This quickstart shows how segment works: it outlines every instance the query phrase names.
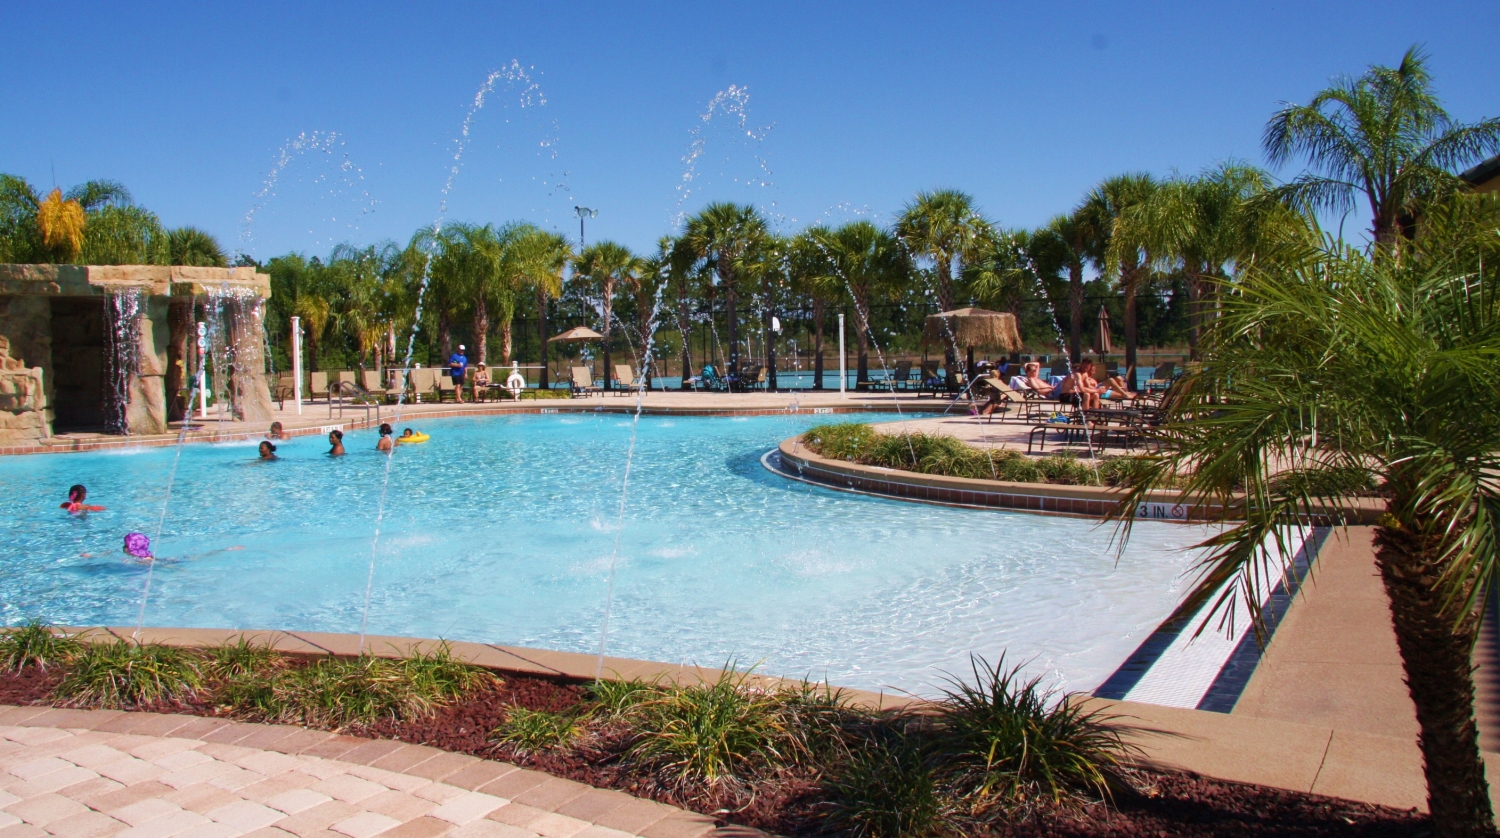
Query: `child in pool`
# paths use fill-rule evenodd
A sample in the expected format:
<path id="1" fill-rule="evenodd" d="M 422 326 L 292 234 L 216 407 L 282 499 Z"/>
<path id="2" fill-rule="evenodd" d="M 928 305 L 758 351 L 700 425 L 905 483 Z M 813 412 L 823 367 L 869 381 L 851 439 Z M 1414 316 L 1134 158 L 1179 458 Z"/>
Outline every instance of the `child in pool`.
<path id="1" fill-rule="evenodd" d="M 151 551 L 149 538 L 143 533 L 137 532 L 130 532 L 124 536 L 124 552 L 129 556 L 140 561 L 151 562 L 158 560 Z M 179 559 L 162 559 L 166 561 L 180 561 L 200 558 L 218 553 L 241 550 L 244 546 L 234 546 L 183 557 Z M 81 554 L 86 558 L 90 554 Z"/>
<path id="2" fill-rule="evenodd" d="M 69 489 L 67 502 L 59 506 L 71 514 L 77 514 L 90 511 L 104 511 L 105 507 L 85 504 L 87 493 L 86 487 L 81 484 L 75 484 Z"/>
<path id="3" fill-rule="evenodd" d="M 402 437 L 400 438 L 404 440 L 409 439 L 415 436 L 413 429 L 408 427 L 403 429 Z"/>

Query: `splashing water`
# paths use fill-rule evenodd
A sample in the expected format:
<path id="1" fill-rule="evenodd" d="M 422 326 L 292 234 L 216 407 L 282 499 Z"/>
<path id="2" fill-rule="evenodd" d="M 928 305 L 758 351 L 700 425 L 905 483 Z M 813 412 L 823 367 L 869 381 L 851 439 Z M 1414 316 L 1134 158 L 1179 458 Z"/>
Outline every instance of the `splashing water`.
<path id="1" fill-rule="evenodd" d="M 104 355 L 106 388 L 105 395 L 105 425 L 110 432 L 126 435 L 130 433 L 128 414 L 131 386 L 139 372 L 142 304 L 144 295 L 139 287 L 108 291 L 104 296 L 105 318 L 104 338 L 106 343 Z"/>
<path id="2" fill-rule="evenodd" d="M 363 218 L 374 211 L 376 202 L 365 187 L 363 170 L 350 159 L 343 137 L 336 132 L 311 131 L 301 133 L 284 143 L 277 153 L 261 188 L 252 198 L 251 205 L 242 219 L 238 255 L 253 256 L 255 252 L 254 229 L 257 218 L 263 209 L 277 197 L 284 173 L 295 161 L 310 158 L 332 168 L 318 169 L 309 183 L 314 188 L 327 190 L 327 196 L 335 198 L 341 194 L 355 195 L 351 218 L 345 222 L 345 233 L 357 231 Z M 328 220 L 338 222 L 335 215 Z"/>
<path id="3" fill-rule="evenodd" d="M 687 214 L 685 206 L 689 198 L 697 189 L 700 163 L 710 146 L 710 136 L 706 131 L 714 126 L 716 113 L 729 121 L 731 134 L 720 142 L 728 145 L 719 164 L 728 166 L 737 152 L 747 153 L 756 165 L 751 173 L 729 174 L 730 181 L 738 186 L 772 188 L 774 183 L 768 155 L 763 146 L 775 124 L 757 127 L 749 123 L 750 94 L 747 87 L 732 85 L 713 96 L 699 118 L 700 123 L 691 129 L 689 147 L 682 159 L 684 169 L 676 187 L 677 199 L 669 220 L 672 227 L 680 227 Z M 769 206 L 760 206 L 762 213 L 774 221 L 785 219 L 776 210 L 776 202 L 772 201 Z"/>
<path id="4" fill-rule="evenodd" d="M 455 140 L 454 153 L 441 193 L 438 213 L 431 227 L 434 236 L 438 233 L 447 214 L 449 198 L 458 175 L 462 169 L 464 155 L 470 143 L 474 120 L 499 82 L 504 81 L 513 90 L 520 85 L 518 96 L 522 107 L 545 106 L 546 98 L 541 89 L 514 58 L 507 67 L 490 72 L 478 89 L 462 123 L 459 135 Z M 359 630 L 359 653 L 364 652 L 382 524 L 385 516 L 392 465 L 398 446 L 387 453 L 382 486 L 378 501 Z M 412 326 L 401 366 L 411 368 L 431 275 L 432 253 L 426 252 L 418 290 Z M 403 380 L 398 383 L 398 394 L 392 424 L 400 424 L 407 382 Z"/>

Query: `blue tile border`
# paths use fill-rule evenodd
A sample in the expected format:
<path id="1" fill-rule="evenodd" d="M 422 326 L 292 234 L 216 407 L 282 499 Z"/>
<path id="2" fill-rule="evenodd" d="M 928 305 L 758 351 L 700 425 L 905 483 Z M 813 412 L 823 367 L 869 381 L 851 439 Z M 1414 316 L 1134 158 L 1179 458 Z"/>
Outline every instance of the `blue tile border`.
<path id="1" fill-rule="evenodd" d="M 1100 698 L 1123 700 L 1190 623 L 1199 610 L 1179 608 L 1161 624 L 1093 694 Z M 1254 632 L 1248 632 L 1238 643 L 1195 709 L 1223 713 L 1231 712 L 1258 665 L 1264 651 Z M 1278 583 L 1261 609 L 1265 642 L 1269 643 L 1277 627 L 1288 611 L 1312 564 L 1331 531 L 1330 527 L 1314 526 L 1292 561 L 1289 574 Z"/>

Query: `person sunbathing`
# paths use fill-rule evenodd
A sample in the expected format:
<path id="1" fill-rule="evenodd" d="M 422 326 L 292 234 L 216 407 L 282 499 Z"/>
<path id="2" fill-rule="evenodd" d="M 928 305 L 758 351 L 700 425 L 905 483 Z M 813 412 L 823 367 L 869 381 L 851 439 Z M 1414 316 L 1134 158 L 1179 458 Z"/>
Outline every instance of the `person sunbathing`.
<path id="1" fill-rule="evenodd" d="M 91 511 L 104 511 L 105 507 L 86 504 L 87 490 L 83 484 L 76 484 L 69 488 L 68 501 L 60 505 L 60 508 L 65 510 L 71 514 L 79 514 Z"/>
<path id="2" fill-rule="evenodd" d="M 1115 375 L 1106 378 L 1100 385 L 1101 391 L 1100 395 L 1101 399 L 1122 401 L 1136 399 L 1138 395 L 1129 389 L 1121 376 Z"/>
<path id="3" fill-rule="evenodd" d="M 1048 394 L 1053 388 L 1048 382 L 1040 377 L 1040 364 L 1036 361 L 1025 364 L 1022 380 L 1023 387 L 1040 394 Z"/>

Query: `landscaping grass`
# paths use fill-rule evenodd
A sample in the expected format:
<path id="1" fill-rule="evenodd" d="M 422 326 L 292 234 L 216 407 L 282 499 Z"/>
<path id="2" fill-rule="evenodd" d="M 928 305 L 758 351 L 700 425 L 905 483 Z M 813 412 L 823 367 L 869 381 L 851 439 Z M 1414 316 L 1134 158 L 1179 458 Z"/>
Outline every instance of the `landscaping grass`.
<path id="1" fill-rule="evenodd" d="M 1063 454 L 1034 458 L 1009 449 L 973 447 L 951 436 L 919 432 L 884 434 L 865 423 L 837 423 L 814 426 L 802 436 L 803 445 L 818 455 L 829 458 L 920 473 L 974 479 L 986 479 L 1017 482 L 1096 486 L 1127 486 L 1145 458 L 1133 456 L 1104 457 L 1092 462 Z"/>
<path id="2" fill-rule="evenodd" d="M 95 706 L 111 709 L 123 709 L 188 698 L 204 686 L 203 657 L 191 651 L 152 643 L 139 644 L 121 639 L 115 641 L 83 644 L 81 651 L 68 662 L 67 671 L 57 688 L 57 696 L 73 706 Z"/>
<path id="3" fill-rule="evenodd" d="M 81 653 L 81 645 L 77 640 L 58 633 L 50 626 L 39 620 L 33 619 L 19 626 L 5 630 L 0 636 L 0 671 L 18 672 L 32 665 L 44 670 L 61 666 Z"/>

